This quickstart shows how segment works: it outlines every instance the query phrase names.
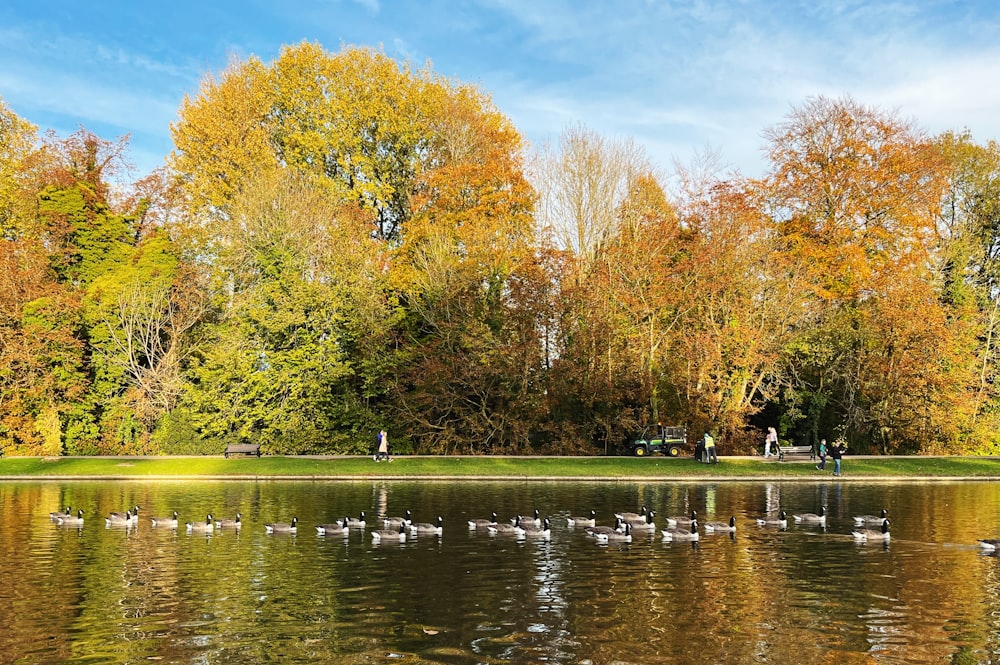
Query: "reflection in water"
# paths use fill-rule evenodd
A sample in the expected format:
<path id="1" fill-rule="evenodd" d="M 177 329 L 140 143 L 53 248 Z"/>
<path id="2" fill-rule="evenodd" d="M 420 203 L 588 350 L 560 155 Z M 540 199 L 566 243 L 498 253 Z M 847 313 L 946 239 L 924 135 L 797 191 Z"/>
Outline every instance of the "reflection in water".
<path id="1" fill-rule="evenodd" d="M 865 662 L 902 663 L 991 662 L 1000 648 L 1000 578 L 997 558 L 980 554 L 976 539 L 1000 536 L 1000 486 L 995 483 L 872 484 L 744 483 L 463 483 L 376 482 L 0 483 L 0 619 L 0 662 L 72 662 L 351 663 L 399 657 L 417 662 L 778 663 Z M 658 530 L 627 543 L 600 544 L 566 523 L 566 517 L 597 511 L 598 524 L 611 524 L 611 514 L 643 505 L 664 516 L 696 512 L 705 520 L 737 519 L 737 533 L 704 534 L 699 543 L 662 541 Z M 130 504 L 150 515 L 179 513 L 179 523 L 203 521 L 206 514 L 242 515 L 243 528 L 202 533 L 152 526 L 148 519 L 128 527 L 105 527 L 103 516 Z M 467 521 L 496 511 L 502 522 L 534 505 L 553 520 L 551 540 L 491 537 L 486 531 L 466 528 Z M 369 533 L 384 515 L 401 515 L 410 509 L 416 522 L 444 518 L 443 536 L 422 534 L 394 544 L 373 543 Z M 854 542 L 852 515 L 878 512 L 885 506 L 892 514 L 892 542 Z M 757 527 L 754 517 L 815 511 L 826 506 L 827 526 Z M 333 538 L 316 535 L 314 526 L 364 512 L 372 516 L 368 528 Z M 77 527 L 59 526 L 48 514 L 68 505 L 96 517 Z M 266 535 L 263 524 L 299 517 L 298 533 Z"/>

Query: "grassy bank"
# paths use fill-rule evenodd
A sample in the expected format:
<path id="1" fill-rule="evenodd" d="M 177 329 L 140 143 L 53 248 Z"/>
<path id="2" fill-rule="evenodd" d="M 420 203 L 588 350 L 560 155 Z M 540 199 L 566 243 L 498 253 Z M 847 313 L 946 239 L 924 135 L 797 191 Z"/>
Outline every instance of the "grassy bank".
<path id="1" fill-rule="evenodd" d="M 163 478 L 190 477 L 227 478 L 466 478 L 665 479 L 832 479 L 830 463 L 826 472 L 817 471 L 813 463 L 798 461 L 780 463 L 760 458 L 724 458 L 716 465 L 701 464 L 692 459 L 609 457 L 398 457 L 391 463 L 374 463 L 370 457 L 298 457 L 268 456 L 263 458 L 181 457 L 117 458 L 99 457 L 55 458 L 0 458 L 0 479 L 27 478 Z M 963 457 L 858 457 L 844 459 L 844 480 L 915 477 L 1000 479 L 1000 460 L 993 458 Z"/>

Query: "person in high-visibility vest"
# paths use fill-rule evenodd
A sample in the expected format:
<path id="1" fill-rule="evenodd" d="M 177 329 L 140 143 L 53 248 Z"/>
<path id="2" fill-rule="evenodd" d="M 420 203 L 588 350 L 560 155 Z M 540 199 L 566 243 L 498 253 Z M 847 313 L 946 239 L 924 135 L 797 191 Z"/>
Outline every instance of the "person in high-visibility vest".
<path id="1" fill-rule="evenodd" d="M 705 457 L 704 461 L 708 463 L 718 463 L 718 459 L 714 439 L 709 432 L 705 431 L 703 441 L 704 453 Z"/>

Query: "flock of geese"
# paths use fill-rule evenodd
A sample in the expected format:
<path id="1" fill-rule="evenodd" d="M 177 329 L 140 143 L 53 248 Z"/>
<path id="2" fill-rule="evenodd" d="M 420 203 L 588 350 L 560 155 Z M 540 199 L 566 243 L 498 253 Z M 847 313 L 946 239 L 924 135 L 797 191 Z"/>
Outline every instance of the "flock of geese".
<path id="1" fill-rule="evenodd" d="M 658 532 L 664 541 L 698 541 L 701 533 L 735 533 L 737 529 L 736 517 L 732 516 L 727 522 L 715 521 L 700 522 L 694 509 L 689 514 L 666 517 L 662 527 L 657 526 L 656 513 L 643 505 L 639 512 L 615 512 L 613 525 L 597 525 L 596 510 L 590 510 L 587 516 L 567 517 L 568 528 L 580 528 L 597 543 L 630 543 L 635 536 L 655 537 Z M 434 522 L 414 522 L 411 511 L 407 510 L 402 516 L 377 518 L 369 523 L 363 510 L 358 517 L 345 517 L 332 523 L 315 525 L 316 533 L 322 536 L 347 536 L 353 531 L 369 529 L 373 542 L 405 542 L 410 536 L 429 535 L 443 536 L 444 519 L 439 515 Z M 517 515 L 506 521 L 499 520 L 496 511 L 488 518 L 468 520 L 468 530 L 487 532 L 491 535 L 524 538 L 550 539 L 552 522 L 548 516 L 543 519 L 537 507 L 532 515 Z M 880 515 L 855 515 L 852 536 L 858 542 L 888 542 L 890 538 L 890 524 L 887 510 L 883 509 Z M 236 513 L 235 517 L 216 519 L 209 513 L 204 521 L 186 522 L 182 526 L 191 533 L 211 533 L 217 529 L 239 530 L 243 525 L 241 513 Z M 113 511 L 105 519 L 106 527 L 132 528 L 138 525 L 140 509 L 137 505 L 123 513 Z M 85 513 L 81 508 L 74 513 L 69 506 L 62 510 L 50 513 L 50 519 L 60 525 L 82 527 Z M 821 507 L 818 513 L 801 513 L 791 515 L 794 523 L 826 526 L 825 508 Z M 776 516 L 758 518 L 754 521 L 758 527 L 788 528 L 788 518 L 784 510 Z M 289 523 L 266 523 L 263 527 L 267 533 L 298 533 L 298 517 L 293 517 Z M 181 525 L 176 511 L 170 516 L 149 518 L 154 528 L 178 529 Z M 999 540 L 979 540 L 983 549 L 995 551 L 1000 547 Z"/>
<path id="2" fill-rule="evenodd" d="M 211 514 L 207 515 L 205 522 L 188 522 L 183 524 L 188 532 L 212 532 L 217 528 L 239 529 L 242 525 L 242 515 L 238 512 L 234 518 L 214 519 Z M 140 506 L 136 505 L 123 513 L 119 512 L 111 512 L 105 519 L 106 528 L 118 527 L 128 529 L 138 527 Z M 78 509 L 74 515 L 71 507 L 67 507 L 62 511 L 56 511 L 49 514 L 51 520 L 60 525 L 82 527 L 84 522 L 84 510 Z M 178 514 L 175 510 L 170 517 L 151 517 L 151 523 L 153 527 L 175 529 L 179 528 Z"/>
<path id="3" fill-rule="evenodd" d="M 403 517 L 386 518 L 378 521 L 384 528 L 375 529 L 370 532 L 374 541 L 389 540 L 405 541 L 408 535 L 430 534 L 443 535 L 443 518 L 439 516 L 435 523 L 413 523 L 409 509 Z M 211 533 L 218 529 L 240 530 L 243 525 L 241 512 L 230 518 L 214 518 L 212 514 L 207 515 L 205 521 L 187 522 L 182 525 L 187 531 L 194 533 Z M 353 530 L 364 529 L 368 526 L 364 510 L 356 517 L 346 517 L 333 523 L 316 525 L 318 535 L 331 536 L 339 535 L 346 536 Z M 112 512 L 105 519 L 106 527 L 131 529 L 139 525 L 140 506 L 136 505 L 124 512 Z M 49 514 L 50 519 L 58 525 L 82 527 L 84 522 L 84 512 L 81 508 L 74 513 L 70 506 Z M 289 523 L 265 523 L 264 528 L 267 533 L 298 533 L 298 517 L 293 517 Z M 180 529 L 178 514 L 175 510 L 171 516 L 150 518 L 153 528 Z"/>
<path id="4" fill-rule="evenodd" d="M 583 525 L 585 531 L 599 542 L 631 542 L 634 533 L 653 535 L 658 531 L 664 541 L 698 541 L 700 537 L 699 527 L 706 533 L 736 533 L 737 528 L 736 517 L 732 515 L 727 522 L 715 521 L 699 522 L 696 511 L 692 510 L 690 514 L 666 517 L 666 528 L 657 529 L 654 512 L 643 505 L 639 513 L 624 512 L 615 514 L 615 526 L 595 526 L 594 510 L 588 518 L 569 518 L 569 526 Z M 880 515 L 864 515 L 854 516 L 854 527 L 850 535 L 858 542 L 888 542 L 890 538 L 888 511 L 884 508 Z M 801 513 L 792 515 L 794 523 L 809 524 L 826 527 L 825 507 L 821 507 L 819 513 Z M 755 518 L 755 524 L 759 527 L 788 528 L 787 512 L 782 511 L 775 517 Z"/>
<path id="5" fill-rule="evenodd" d="M 736 517 L 732 516 L 727 522 L 715 521 L 700 522 L 694 509 L 689 514 L 666 517 L 662 527 L 657 526 L 656 513 L 643 505 L 639 512 L 615 512 L 613 525 L 597 525 L 596 510 L 590 510 L 589 515 L 567 517 L 568 528 L 580 528 L 597 543 L 629 543 L 637 535 L 652 537 L 659 533 L 663 541 L 699 541 L 700 530 L 706 533 L 735 533 L 737 529 Z M 345 517 L 332 523 L 315 525 L 316 533 L 323 536 L 347 536 L 352 532 L 373 527 L 369 532 L 374 542 L 405 542 L 410 536 L 429 535 L 443 536 L 444 519 L 439 515 L 434 522 L 414 522 L 408 509 L 402 516 L 378 518 L 369 523 L 363 510 L 358 517 Z M 506 521 L 499 520 L 496 511 L 487 518 L 468 520 L 468 530 L 485 531 L 491 535 L 524 538 L 550 539 L 552 518 L 542 518 L 537 508 L 532 515 L 517 515 Z M 850 534 L 856 542 L 890 542 L 890 522 L 887 509 L 882 509 L 880 515 L 858 515 L 853 517 L 854 526 Z M 209 513 L 204 521 L 186 522 L 182 526 L 191 533 L 211 533 L 217 529 L 239 530 L 243 525 L 241 513 L 234 517 L 216 519 Z M 138 525 L 140 509 L 137 505 L 123 513 L 113 511 L 105 519 L 106 527 L 132 528 Z M 81 527 L 84 522 L 84 510 L 67 508 L 50 513 L 50 519 L 59 525 Z M 800 513 L 792 515 L 793 523 L 826 527 L 826 507 L 821 507 L 818 513 Z M 786 529 L 789 523 L 787 513 L 783 510 L 777 515 L 755 519 L 756 526 Z M 299 519 L 293 516 L 290 523 L 264 523 L 266 533 L 297 533 Z M 176 510 L 171 516 L 149 518 L 153 527 L 175 529 L 181 528 Z M 977 541 L 985 552 L 1000 552 L 1000 539 L 982 539 Z"/>

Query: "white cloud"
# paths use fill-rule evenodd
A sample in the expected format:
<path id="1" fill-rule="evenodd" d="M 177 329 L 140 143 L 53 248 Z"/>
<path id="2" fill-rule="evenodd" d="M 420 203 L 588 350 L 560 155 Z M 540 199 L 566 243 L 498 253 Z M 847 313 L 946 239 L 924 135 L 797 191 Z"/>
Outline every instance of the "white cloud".
<path id="1" fill-rule="evenodd" d="M 167 97 L 150 94 L 149 91 L 124 87 L 113 87 L 51 72 L 14 76 L 10 69 L 0 68 L 0 89 L 11 93 L 10 98 L 16 100 L 31 100 L 28 104 L 32 110 L 76 118 L 82 124 L 99 123 L 123 128 L 121 133 L 138 132 L 153 134 L 163 133 L 175 116 L 180 100 L 175 101 Z M 14 101 L 13 106 L 20 107 L 25 105 Z"/>
<path id="2" fill-rule="evenodd" d="M 979 141 L 1000 138 L 1000 94 L 992 84 L 1000 73 L 1000 52 L 993 46 L 1000 10 L 987 3 L 915 2 L 868 0 L 790 0 L 781 3 L 752 0 L 709 0 L 610 4 L 593 0 L 486 0 L 457 4 L 444 0 L 400 4 L 387 11 L 378 0 L 327 0 L 319 10 L 290 8 L 275 14 L 266 6 L 222 0 L 214 7 L 218 15 L 233 14 L 233 24 L 217 34 L 155 35 L 159 50 L 95 37 L 97 26 L 7 21 L 0 29 L 0 95 L 30 120 L 52 113 L 63 122 L 103 123 L 136 134 L 136 149 L 152 154 L 169 142 L 169 127 L 184 92 L 196 92 L 206 63 L 224 63 L 229 51 L 271 60 L 281 44 L 317 41 L 334 50 L 342 43 L 391 47 L 391 55 L 422 65 L 428 59 L 441 74 L 480 84 L 532 143 L 553 139 L 569 125 L 580 124 L 615 137 L 632 136 L 663 166 L 710 148 L 751 176 L 763 170 L 761 131 L 782 120 L 792 107 L 815 95 L 851 96 L 861 102 L 898 110 L 932 132 L 968 126 Z"/>

